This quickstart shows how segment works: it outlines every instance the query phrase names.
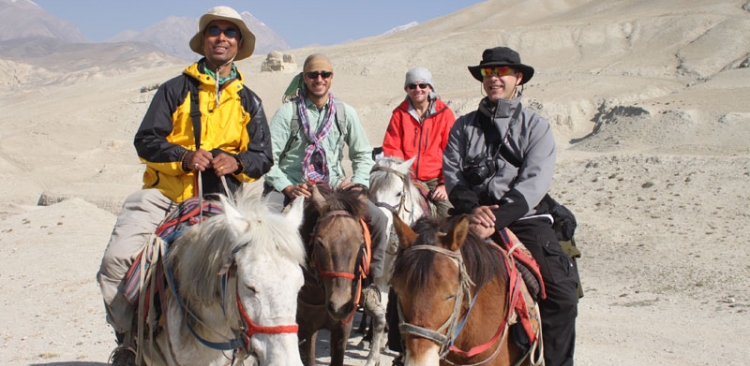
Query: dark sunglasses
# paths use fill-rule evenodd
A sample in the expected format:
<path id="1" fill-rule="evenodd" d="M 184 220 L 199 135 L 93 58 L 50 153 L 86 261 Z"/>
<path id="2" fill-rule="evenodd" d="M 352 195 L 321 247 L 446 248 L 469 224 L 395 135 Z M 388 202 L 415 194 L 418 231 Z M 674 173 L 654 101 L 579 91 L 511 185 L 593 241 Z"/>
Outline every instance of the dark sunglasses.
<path id="1" fill-rule="evenodd" d="M 511 74 L 515 72 L 516 71 L 512 68 L 507 66 L 503 66 L 499 67 L 487 67 L 481 68 L 481 76 L 486 77 L 494 75 L 499 77 Z"/>
<path id="2" fill-rule="evenodd" d="M 327 79 L 331 77 L 333 74 L 333 72 L 327 71 L 313 71 L 309 72 L 306 72 L 305 75 L 308 78 L 313 80 L 318 78 L 318 76 L 322 76 L 323 79 Z"/>
<path id="3" fill-rule="evenodd" d="M 430 85 L 428 84 L 423 84 L 425 83 L 417 84 L 412 83 L 407 86 L 409 90 L 414 90 L 418 87 L 421 89 L 425 89 Z"/>
<path id="4" fill-rule="evenodd" d="M 221 34 L 222 33 L 228 38 L 238 38 L 240 32 L 236 29 L 231 27 L 227 27 L 227 28 L 222 30 L 219 26 L 214 25 L 209 27 L 206 31 L 208 35 L 213 36 L 217 36 Z"/>

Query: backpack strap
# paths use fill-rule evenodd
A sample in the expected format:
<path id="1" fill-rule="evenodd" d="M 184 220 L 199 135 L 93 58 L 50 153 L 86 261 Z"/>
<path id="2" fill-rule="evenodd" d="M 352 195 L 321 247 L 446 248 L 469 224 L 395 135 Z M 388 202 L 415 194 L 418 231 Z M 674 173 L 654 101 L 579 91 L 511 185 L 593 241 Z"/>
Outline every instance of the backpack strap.
<path id="1" fill-rule="evenodd" d="M 190 94 L 191 102 L 190 114 L 194 131 L 194 135 L 196 147 L 196 150 L 200 149 L 201 141 L 201 114 L 199 105 L 198 86 L 198 80 L 188 76 L 184 76 L 187 80 L 187 88 Z"/>

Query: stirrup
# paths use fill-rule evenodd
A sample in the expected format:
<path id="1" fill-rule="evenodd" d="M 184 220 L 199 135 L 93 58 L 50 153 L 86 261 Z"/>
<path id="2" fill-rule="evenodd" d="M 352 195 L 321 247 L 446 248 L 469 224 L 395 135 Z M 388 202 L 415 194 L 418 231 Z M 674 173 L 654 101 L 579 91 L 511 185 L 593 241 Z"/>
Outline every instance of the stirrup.
<path id="1" fill-rule="evenodd" d="M 136 350 L 129 346 L 123 345 L 118 345 L 112 352 L 109 357 L 108 361 L 108 365 L 115 366 L 135 366 L 136 354 Z"/>

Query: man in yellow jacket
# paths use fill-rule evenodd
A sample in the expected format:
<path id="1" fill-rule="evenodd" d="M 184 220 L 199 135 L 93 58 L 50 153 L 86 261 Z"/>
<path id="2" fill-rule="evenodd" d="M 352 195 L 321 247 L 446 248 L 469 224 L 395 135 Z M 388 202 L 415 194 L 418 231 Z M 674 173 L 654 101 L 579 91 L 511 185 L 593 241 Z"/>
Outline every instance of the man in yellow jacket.
<path id="1" fill-rule="evenodd" d="M 103 296 L 109 324 L 115 329 L 118 345 L 112 356 L 112 365 L 134 365 L 134 353 L 129 349 L 134 308 L 123 294 L 124 278 L 135 256 L 171 209 L 181 202 L 198 194 L 198 176 L 202 177 L 202 193 L 225 193 L 219 177 L 224 177 L 231 194 L 244 183 L 260 179 L 273 165 L 269 127 L 261 101 L 243 82 L 243 76 L 237 69 L 233 62 L 252 56 L 256 38 L 235 10 L 222 5 L 211 9 L 200 18 L 198 32 L 190 41 L 190 49 L 205 57 L 185 69 L 184 73 L 160 85 L 136 134 L 134 144 L 139 157 L 146 165 L 143 181 L 143 189 L 130 195 L 125 201 L 106 250 L 97 277 Z"/>

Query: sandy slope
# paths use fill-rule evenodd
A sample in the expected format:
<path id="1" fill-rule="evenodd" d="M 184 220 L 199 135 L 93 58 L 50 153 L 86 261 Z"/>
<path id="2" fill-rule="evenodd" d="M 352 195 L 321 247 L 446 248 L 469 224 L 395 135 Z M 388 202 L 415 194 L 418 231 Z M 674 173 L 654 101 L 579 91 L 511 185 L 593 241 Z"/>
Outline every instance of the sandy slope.
<path id="1" fill-rule="evenodd" d="M 552 121 L 560 152 L 552 193 L 578 215 L 578 243 L 585 254 L 579 263 L 586 293 L 580 305 L 576 359 L 579 365 L 748 365 L 750 285 L 749 215 L 750 157 L 750 88 L 748 14 L 742 1 L 528 0 L 523 2 L 489 1 L 400 33 L 321 49 L 291 50 L 300 63 L 309 52 L 328 53 L 336 68 L 333 93 L 357 109 L 374 146 L 380 142 L 392 109 L 403 99 L 403 73 L 417 64 L 432 69 L 438 91 L 459 116 L 474 108 L 481 97 L 479 84 L 471 78 L 465 66 L 477 64 L 484 48 L 505 44 L 520 50 L 524 61 L 536 67 L 538 72 L 525 91 L 525 103 Z M 176 75 L 185 65 L 168 65 L 127 71 L 86 69 L 63 75 L 63 65 L 35 68 L 21 62 L 0 60 L 0 84 L 10 86 L 0 90 L 0 190 L 5 193 L 0 200 L 0 360 L 6 365 L 103 365 L 113 344 L 94 277 L 122 198 L 139 187 L 142 169 L 132 146 L 132 137 L 154 92 L 139 91 Z M 279 105 L 290 74 L 259 74 L 264 54 L 238 64 L 251 86 L 263 99 L 269 119 Z M 349 364 L 361 364 L 356 351 L 352 339 Z"/>

